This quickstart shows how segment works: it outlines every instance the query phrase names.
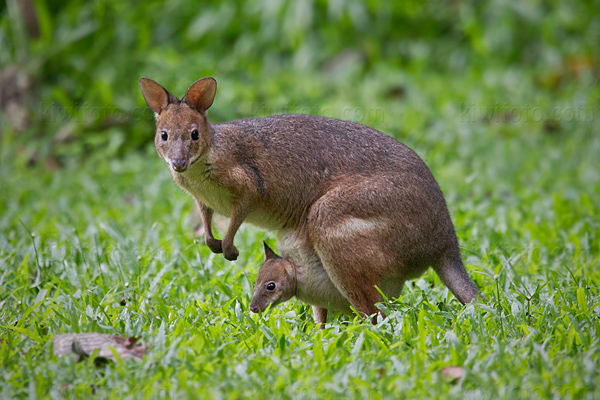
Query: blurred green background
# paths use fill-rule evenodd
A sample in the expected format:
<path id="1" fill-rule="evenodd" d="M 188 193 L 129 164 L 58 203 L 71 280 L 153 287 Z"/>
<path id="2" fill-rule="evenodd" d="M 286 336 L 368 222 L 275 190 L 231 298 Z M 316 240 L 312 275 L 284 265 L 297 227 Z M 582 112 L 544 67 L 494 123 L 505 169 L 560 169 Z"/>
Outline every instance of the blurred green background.
<path id="1" fill-rule="evenodd" d="M 191 2 L 179 1 L 61 1 L 9 0 L 0 3 L 0 56 L 3 147 L 18 150 L 19 156 L 32 162 L 50 159 L 52 165 L 101 157 L 123 156 L 152 144 L 153 121 L 136 86 L 139 76 L 151 77 L 180 97 L 195 79 L 213 75 L 219 83 L 218 96 L 209 116 L 213 122 L 285 112 L 307 112 L 357 120 L 396 136 L 415 135 L 415 141 L 427 140 L 430 130 L 442 118 L 473 123 L 519 124 L 521 135 L 572 134 L 576 122 L 568 109 L 588 120 L 598 112 L 600 27 L 598 1 L 414 1 L 391 2 L 369 1 L 287 1 L 283 0 Z M 407 103 L 413 103 L 420 115 L 406 114 Z M 445 134 L 456 137 L 456 124 Z M 478 108 L 477 115 L 469 114 L 469 107 Z M 538 107 L 538 111 L 524 111 L 526 107 Z"/>
<path id="2" fill-rule="evenodd" d="M 493 0 L 489 1 L 291 1 L 285 0 L 190 2 L 178 1 L 84 1 L 0 0 L 0 377 L 0 397 L 48 397 L 191 398 L 349 398 L 599 398 L 600 378 L 600 1 Z M 431 271 L 406 287 L 400 299 L 383 305 L 389 317 L 376 327 L 345 317 L 334 319 L 324 332 L 314 325 L 307 306 L 294 300 L 259 316 L 248 311 L 252 285 L 262 259 L 262 241 L 276 236 L 244 224 L 235 238 L 241 259 L 228 263 L 191 235 L 192 200 L 172 182 L 169 170 L 153 149 L 154 120 L 138 89 L 139 76 L 151 77 L 179 97 L 195 79 L 212 75 L 218 82 L 217 97 L 207 116 L 212 123 L 283 113 L 309 113 L 351 120 L 377 128 L 411 146 L 428 164 L 446 195 L 467 268 L 488 302 L 462 307 Z M 152 349 L 144 360 L 96 369 L 91 361 L 76 364 L 72 358 L 57 359 L 52 352 L 53 335 L 72 332 L 98 332 L 141 337 Z M 467 372 L 457 381 L 439 375 L 445 366 L 460 366 Z"/>

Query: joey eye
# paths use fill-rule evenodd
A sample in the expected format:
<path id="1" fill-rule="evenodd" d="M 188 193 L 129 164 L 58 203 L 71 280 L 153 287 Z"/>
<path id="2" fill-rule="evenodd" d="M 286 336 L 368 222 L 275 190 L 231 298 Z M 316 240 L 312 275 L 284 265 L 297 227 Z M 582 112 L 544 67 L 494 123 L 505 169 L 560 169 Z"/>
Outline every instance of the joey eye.
<path id="1" fill-rule="evenodd" d="M 267 291 L 271 291 L 275 290 L 276 284 L 273 282 L 271 282 L 266 285 L 266 289 Z"/>
<path id="2" fill-rule="evenodd" d="M 191 134 L 191 139 L 195 141 L 199 139 L 199 133 L 197 129 L 194 129 Z"/>
<path id="3" fill-rule="evenodd" d="M 161 138 L 163 141 L 167 141 L 168 137 L 168 135 L 166 131 L 162 131 L 161 134 Z"/>

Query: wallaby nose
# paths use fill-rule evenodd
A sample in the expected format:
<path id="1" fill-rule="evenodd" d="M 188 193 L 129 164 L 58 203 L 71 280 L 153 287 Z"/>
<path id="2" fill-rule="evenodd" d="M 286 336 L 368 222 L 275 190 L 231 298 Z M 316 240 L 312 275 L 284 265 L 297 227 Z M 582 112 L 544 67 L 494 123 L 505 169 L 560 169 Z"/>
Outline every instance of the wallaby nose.
<path id="1" fill-rule="evenodd" d="M 171 161 L 172 168 L 177 172 L 184 172 L 187 168 L 187 161 L 184 159 L 176 159 Z"/>
<path id="2" fill-rule="evenodd" d="M 250 308 L 251 312 L 256 313 L 258 313 L 260 310 L 258 306 L 256 305 L 251 305 Z"/>

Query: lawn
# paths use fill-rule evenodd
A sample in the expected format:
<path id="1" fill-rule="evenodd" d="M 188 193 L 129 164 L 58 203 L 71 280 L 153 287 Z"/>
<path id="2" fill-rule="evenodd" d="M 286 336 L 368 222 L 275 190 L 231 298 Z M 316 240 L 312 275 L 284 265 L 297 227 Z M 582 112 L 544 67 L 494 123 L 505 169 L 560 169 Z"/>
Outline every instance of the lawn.
<path id="1" fill-rule="evenodd" d="M 185 55 L 155 50 L 144 63 L 132 55 L 134 70 L 111 72 L 108 60 L 94 68 L 107 72 L 86 92 L 67 84 L 70 69 L 95 62 L 79 47 L 63 65 L 41 50 L 54 20 L 85 24 L 85 5 L 74 4 L 64 10 L 42 10 L 42 44 L 32 43 L 30 56 L 48 62 L 39 91 L 44 105 L 60 103 L 61 120 L 44 109 L 32 108 L 32 125 L 20 133 L 5 120 L 0 138 L 0 396 L 4 398 L 345 398 L 596 399 L 600 397 L 600 102 L 598 51 L 593 49 L 599 23 L 578 26 L 577 12 L 530 14 L 521 32 L 519 18 L 486 24 L 486 10 L 460 10 L 465 39 L 455 44 L 437 42 L 435 29 L 406 43 L 395 60 L 376 52 L 368 34 L 363 44 L 366 56 L 347 52 L 322 66 L 319 46 L 302 36 L 305 25 L 288 28 L 278 48 L 255 64 L 236 65 L 273 38 L 262 32 L 247 49 L 240 39 L 230 54 L 217 61 L 223 50 L 207 45 L 207 62 L 197 72 L 188 67 L 179 76 L 174 73 L 192 53 L 193 40 L 203 40 L 202 24 L 193 19 L 184 33 L 170 32 L 187 38 L 179 48 Z M 144 110 L 136 77 L 149 75 L 180 96 L 196 77 L 214 75 L 220 85 L 208 118 L 212 121 L 301 111 L 361 122 L 393 136 L 415 150 L 425 160 L 443 189 L 456 227 L 465 264 L 487 301 L 461 306 L 432 270 L 406 287 L 401 297 L 379 304 L 389 317 L 376 326 L 342 315 L 332 318 L 323 331 L 313 323 L 310 307 L 294 299 L 259 316 L 248 311 L 254 279 L 263 260 L 262 240 L 276 247 L 275 234 L 244 224 L 235 239 L 241 257 L 232 263 L 213 253 L 191 233 L 192 199 L 173 183 L 167 166 L 154 152 L 152 115 Z M 56 334 L 95 332 L 137 337 L 150 348 L 144 359 L 112 362 L 97 366 L 92 357 L 84 361 L 53 355 L 53 339 Z M 528 48 L 519 48 L 520 53 L 491 54 L 507 45 L 492 39 L 509 33 L 492 29 L 508 26 L 507 31 L 529 38 L 552 27 L 566 35 L 550 39 L 540 33 L 541 60 L 527 59 Z M 75 114 L 67 114 L 69 97 L 117 107 L 128 120 L 105 127 L 83 118 L 84 107 L 74 100 Z M 156 11 L 131 7 L 131 15 L 113 5 L 125 21 Z M 453 379 L 440 372 L 447 366 L 461 367 L 461 376 Z M 12 39 L 6 32 L 10 19 L 2 17 L 0 44 Z M 111 11 L 95 11 L 96 30 Z M 341 44 L 332 39 L 324 52 L 334 52 Z M 206 12 L 226 14 L 228 8 L 215 6 Z M 319 34 L 340 38 L 326 25 Z M 75 73 L 73 82 L 84 86 L 87 81 Z M 152 52 L 143 41 L 136 52 Z M 231 24 L 220 33 L 236 35 Z M 51 78 L 47 69 L 63 71 Z M 115 27 L 114 37 L 127 36 Z M 156 54 L 166 54 L 162 65 Z M 579 48 L 572 40 L 580 34 Z M 345 34 L 349 21 L 342 19 Z"/>

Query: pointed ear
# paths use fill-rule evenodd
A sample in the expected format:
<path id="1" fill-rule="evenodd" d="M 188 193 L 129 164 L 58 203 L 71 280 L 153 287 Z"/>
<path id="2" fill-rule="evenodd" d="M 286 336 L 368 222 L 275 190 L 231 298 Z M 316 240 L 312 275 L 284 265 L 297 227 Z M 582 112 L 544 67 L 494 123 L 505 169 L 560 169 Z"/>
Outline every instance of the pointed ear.
<path id="1" fill-rule="evenodd" d="M 143 77 L 139 79 L 139 86 L 143 96 L 147 104 L 156 114 L 160 114 L 167 106 L 170 102 L 173 97 L 169 92 L 156 82 L 148 78 Z"/>
<path id="2" fill-rule="evenodd" d="M 267 244 L 267 243 L 263 241 L 264 247 L 265 256 L 265 260 L 276 259 L 280 258 Z"/>
<path id="3" fill-rule="evenodd" d="M 191 107 L 204 114 L 208 108 L 210 108 L 213 102 L 216 92 L 216 80 L 210 76 L 196 81 L 187 90 L 185 97 L 185 102 Z"/>

